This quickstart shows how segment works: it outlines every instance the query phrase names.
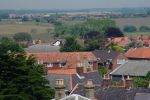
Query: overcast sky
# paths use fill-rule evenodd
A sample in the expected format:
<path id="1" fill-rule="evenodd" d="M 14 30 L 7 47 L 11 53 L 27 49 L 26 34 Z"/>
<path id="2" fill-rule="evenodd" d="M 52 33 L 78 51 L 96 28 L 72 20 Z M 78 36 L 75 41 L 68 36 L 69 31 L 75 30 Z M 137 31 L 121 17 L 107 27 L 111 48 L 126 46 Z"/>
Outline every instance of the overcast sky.
<path id="1" fill-rule="evenodd" d="M 0 9 L 75 9 L 92 8 L 112 8 L 129 7 L 150 7 L 150 0 L 0 0 Z"/>

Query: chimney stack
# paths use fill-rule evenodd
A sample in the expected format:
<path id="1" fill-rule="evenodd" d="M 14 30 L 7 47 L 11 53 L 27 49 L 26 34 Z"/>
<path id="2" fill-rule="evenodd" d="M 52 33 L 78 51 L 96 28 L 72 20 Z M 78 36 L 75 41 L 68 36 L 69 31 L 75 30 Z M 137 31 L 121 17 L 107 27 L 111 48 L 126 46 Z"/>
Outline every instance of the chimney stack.
<path id="1" fill-rule="evenodd" d="M 86 94 L 85 95 L 86 97 L 92 99 L 90 100 L 94 100 L 95 97 L 94 92 L 94 87 L 93 82 L 90 78 L 90 80 L 87 80 L 87 82 L 85 86 L 84 86 L 86 93 L 85 91 Z"/>
<path id="2" fill-rule="evenodd" d="M 122 86 L 125 87 L 126 85 L 126 81 L 123 75 L 122 78 Z"/>
<path id="3" fill-rule="evenodd" d="M 84 70 L 83 63 L 79 62 L 77 65 L 76 70 L 77 72 L 80 76 L 84 76 Z"/>
<path id="4" fill-rule="evenodd" d="M 125 85 L 126 89 L 129 89 L 133 87 L 133 81 L 128 74 L 126 81 L 126 87 Z"/>
<path id="5" fill-rule="evenodd" d="M 33 43 L 34 46 L 36 43 L 36 41 L 35 40 L 32 41 Z"/>
<path id="6" fill-rule="evenodd" d="M 109 74 L 105 74 L 107 75 L 104 75 L 103 80 L 103 88 L 108 88 L 111 84 L 111 80 Z"/>
<path id="7" fill-rule="evenodd" d="M 56 91 L 55 94 L 55 100 L 59 100 L 65 97 L 66 96 L 65 91 L 64 79 L 56 79 L 56 83 L 55 90 Z"/>
<path id="8" fill-rule="evenodd" d="M 149 80 L 148 87 L 149 89 L 150 87 L 150 82 Z"/>
<path id="9" fill-rule="evenodd" d="M 42 44 L 42 41 L 40 40 L 38 40 L 38 44 Z"/>

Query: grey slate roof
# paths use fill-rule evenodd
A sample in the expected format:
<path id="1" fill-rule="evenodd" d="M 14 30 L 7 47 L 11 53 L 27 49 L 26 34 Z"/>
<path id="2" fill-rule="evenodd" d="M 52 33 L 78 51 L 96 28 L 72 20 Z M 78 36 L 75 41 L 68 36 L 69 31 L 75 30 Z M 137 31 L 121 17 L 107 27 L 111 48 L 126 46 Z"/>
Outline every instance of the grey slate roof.
<path id="1" fill-rule="evenodd" d="M 49 74 L 45 77 L 49 80 L 50 84 L 49 85 L 53 88 L 54 88 L 56 83 L 56 79 L 64 79 L 64 83 L 67 90 L 71 89 L 70 88 L 69 86 L 70 82 L 69 84 L 70 78 L 69 80 L 69 75 L 61 74 Z"/>
<path id="2" fill-rule="evenodd" d="M 150 100 L 150 93 L 136 93 L 136 95 L 134 99 L 135 100 Z"/>
<path id="3" fill-rule="evenodd" d="M 29 46 L 26 50 L 26 52 L 33 53 L 46 52 L 59 52 L 60 48 L 59 46 L 53 46 L 49 44 L 37 44 L 35 45 Z"/>
<path id="4" fill-rule="evenodd" d="M 94 52 L 93 50 L 93 54 L 97 57 L 95 58 L 99 58 L 101 59 L 97 62 L 102 63 L 103 63 L 107 61 L 108 59 L 112 59 L 112 60 L 116 58 L 120 53 L 112 50 L 95 50 Z"/>
<path id="5" fill-rule="evenodd" d="M 86 78 L 81 79 L 75 74 L 71 75 L 72 79 L 72 85 L 73 89 L 77 84 L 85 84 L 88 79 L 92 79 L 94 84 L 101 84 L 102 83 L 102 79 L 101 74 L 100 76 L 98 72 L 91 72 L 89 73 L 85 73 L 84 77 Z M 49 74 L 45 77 L 50 81 L 50 86 L 54 88 L 55 86 L 56 79 L 64 79 L 65 87 L 66 85 L 66 90 L 70 90 L 70 75 L 62 74 Z"/>
<path id="6" fill-rule="evenodd" d="M 131 89 L 132 90 L 128 90 L 121 88 L 110 88 L 106 89 L 100 89 L 96 91 L 95 95 L 98 100 L 134 100 L 134 98 L 136 91 Z"/>
<path id="7" fill-rule="evenodd" d="M 124 64 L 120 66 L 110 73 L 112 75 L 123 75 L 138 76 L 147 76 L 145 75 L 149 72 L 147 71 L 150 71 L 150 61 L 141 60 L 137 61 L 139 60 L 130 60 L 128 61 Z"/>

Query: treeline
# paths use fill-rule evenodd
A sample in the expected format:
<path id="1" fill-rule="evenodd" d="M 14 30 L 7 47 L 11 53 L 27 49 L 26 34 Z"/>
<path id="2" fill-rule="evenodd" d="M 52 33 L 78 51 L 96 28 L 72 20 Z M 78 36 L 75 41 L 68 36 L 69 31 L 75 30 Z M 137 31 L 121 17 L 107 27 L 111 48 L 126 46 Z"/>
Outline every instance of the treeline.
<path id="1" fill-rule="evenodd" d="M 126 25 L 125 27 L 124 25 L 123 31 L 126 32 L 137 32 L 135 31 L 144 32 L 150 32 L 150 26 L 141 26 L 138 28 L 132 25 Z"/>
<path id="2" fill-rule="evenodd" d="M 88 20 L 82 23 L 80 23 L 73 25 L 64 25 L 66 24 L 55 25 L 55 30 L 54 28 L 53 34 L 55 37 L 64 36 L 69 36 L 67 35 L 71 36 L 69 35 L 74 36 L 82 36 L 86 33 L 92 31 L 96 31 L 100 33 L 105 33 L 106 30 L 110 27 L 116 27 L 115 21 L 114 20 L 106 19 L 101 20 L 99 19 L 88 19 Z"/>

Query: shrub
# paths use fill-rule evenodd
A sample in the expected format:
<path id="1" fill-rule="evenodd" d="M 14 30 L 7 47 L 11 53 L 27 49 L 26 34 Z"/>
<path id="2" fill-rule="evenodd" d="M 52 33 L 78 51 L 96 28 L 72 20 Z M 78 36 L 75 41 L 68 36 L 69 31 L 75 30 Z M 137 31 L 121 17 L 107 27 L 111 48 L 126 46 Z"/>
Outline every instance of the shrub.
<path id="1" fill-rule="evenodd" d="M 127 25 L 123 28 L 124 33 L 125 32 L 133 32 L 137 31 L 137 28 L 135 26 Z"/>

